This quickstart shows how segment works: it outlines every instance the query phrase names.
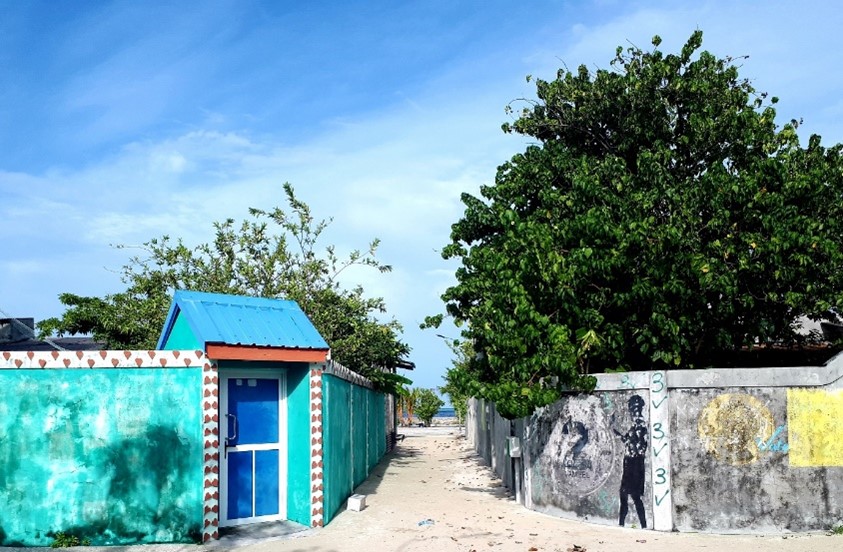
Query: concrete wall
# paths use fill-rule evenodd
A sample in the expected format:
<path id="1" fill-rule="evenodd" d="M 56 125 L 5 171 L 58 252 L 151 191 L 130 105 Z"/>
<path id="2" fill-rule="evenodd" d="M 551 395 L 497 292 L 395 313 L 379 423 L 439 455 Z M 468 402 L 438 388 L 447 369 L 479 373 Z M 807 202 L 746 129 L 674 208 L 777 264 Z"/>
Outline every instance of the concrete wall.
<path id="1" fill-rule="evenodd" d="M 756 533 L 827 530 L 843 519 L 843 354 L 822 367 L 725 369 L 599 375 L 595 393 L 569 396 L 516 423 L 516 434 L 522 439 L 525 506 L 547 513 L 599 523 L 643 527 L 665 530 Z M 475 400 L 471 401 L 466 432 L 478 452 L 511 487 L 510 477 L 500 468 L 504 436 L 490 406 Z"/>
<path id="2" fill-rule="evenodd" d="M 323 375 L 323 403 L 322 418 L 324 442 L 323 451 L 325 468 L 324 475 L 324 522 L 328 523 L 336 514 L 355 487 L 364 481 L 386 452 L 386 438 L 387 412 L 384 395 L 371 389 L 371 382 L 335 363 L 329 363 Z"/>
<path id="3" fill-rule="evenodd" d="M 57 532 L 73 533 L 96 544 L 167 542 L 200 542 L 203 530 L 203 424 L 201 415 L 202 363 L 194 361 L 192 366 L 178 366 L 173 354 L 150 355 L 145 352 L 102 352 L 90 353 L 0 353 L 0 499 L 0 545 L 49 545 Z"/>
<path id="4" fill-rule="evenodd" d="M 509 454 L 507 439 L 511 436 L 523 435 L 524 427 L 524 420 L 506 420 L 499 415 L 493 403 L 480 399 L 473 398 L 468 401 L 468 413 L 466 417 L 466 438 L 475 444 L 475 449 L 485 462 L 502 481 L 503 485 L 515 494 L 514 463 Z"/>
<path id="5" fill-rule="evenodd" d="M 307 526 L 311 525 L 311 503 L 312 499 L 310 475 L 311 471 L 310 393 L 309 364 L 287 364 L 287 405 L 288 427 L 288 459 L 287 518 Z"/>
<path id="6" fill-rule="evenodd" d="M 527 503 L 533 509 L 566 517 L 576 517 L 595 522 L 609 524 L 619 524 L 621 488 L 637 488 L 641 493 L 628 492 L 628 511 L 623 521 L 626 526 L 649 527 L 653 516 L 649 498 L 652 494 L 651 478 L 644 476 L 651 470 L 646 416 L 634 416 L 630 411 L 630 405 L 649 403 L 648 393 L 637 390 L 626 390 L 568 397 L 536 413 L 526 424 L 528 433 L 523 444 L 525 465 L 528 469 L 525 479 Z"/>

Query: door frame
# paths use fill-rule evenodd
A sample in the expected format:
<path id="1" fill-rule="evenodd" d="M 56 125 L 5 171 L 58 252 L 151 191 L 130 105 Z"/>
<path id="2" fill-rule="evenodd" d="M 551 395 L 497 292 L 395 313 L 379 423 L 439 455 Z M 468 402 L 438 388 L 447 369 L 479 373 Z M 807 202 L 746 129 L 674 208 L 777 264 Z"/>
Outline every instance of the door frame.
<path id="1" fill-rule="evenodd" d="M 223 368 L 219 370 L 220 378 L 220 407 L 219 411 L 220 439 L 219 443 L 220 475 L 219 486 L 220 490 L 219 505 L 220 511 L 219 523 L 221 527 L 227 527 L 287 519 L 287 491 L 288 449 L 287 422 L 288 418 L 287 405 L 287 384 L 286 369 L 231 369 Z M 231 520 L 227 520 L 228 490 L 228 469 L 227 452 L 237 452 L 238 447 L 231 447 L 226 452 L 226 440 L 228 436 L 229 425 L 227 416 L 228 410 L 228 381 L 237 379 L 277 379 L 279 383 L 279 411 L 278 420 L 279 458 L 278 477 L 279 503 L 278 514 L 251 517 Z M 274 447 L 263 445 L 251 445 L 251 450 L 272 450 Z M 253 459 L 253 514 L 254 506 L 255 481 L 254 476 L 255 463 Z"/>

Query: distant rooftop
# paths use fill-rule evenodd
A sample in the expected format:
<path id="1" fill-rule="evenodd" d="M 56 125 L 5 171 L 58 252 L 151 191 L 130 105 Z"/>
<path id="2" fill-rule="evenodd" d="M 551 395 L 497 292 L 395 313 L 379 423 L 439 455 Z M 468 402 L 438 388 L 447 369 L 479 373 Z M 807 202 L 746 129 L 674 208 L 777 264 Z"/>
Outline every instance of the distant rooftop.
<path id="1" fill-rule="evenodd" d="M 35 332 L 34 318 L 0 318 L 0 351 L 47 351 L 58 350 L 49 342 L 38 339 Z M 61 338 L 50 338 L 51 342 L 66 350 L 81 351 L 100 350 L 104 349 L 105 343 L 95 341 L 90 337 L 65 337 Z"/>

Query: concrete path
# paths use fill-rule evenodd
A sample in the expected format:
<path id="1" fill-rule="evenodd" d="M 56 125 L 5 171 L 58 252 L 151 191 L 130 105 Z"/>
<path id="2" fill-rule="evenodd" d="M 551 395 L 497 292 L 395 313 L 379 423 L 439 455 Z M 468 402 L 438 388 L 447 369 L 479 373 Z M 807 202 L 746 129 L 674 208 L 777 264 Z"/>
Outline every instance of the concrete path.
<path id="1" fill-rule="evenodd" d="M 89 547 L 73 549 L 81 551 L 182 552 L 208 549 L 259 552 L 405 552 L 423 551 L 444 552 L 497 552 L 502 551 L 535 552 L 630 552 L 741 551 L 838 552 L 843 550 L 843 536 L 824 535 L 754 536 L 725 536 L 667 533 L 596 525 L 558 518 L 530 511 L 515 503 L 454 430 L 434 427 L 402 430 L 407 436 L 395 452 L 387 456 L 357 492 L 367 495 L 367 508 L 360 512 L 343 511 L 325 529 L 305 529 L 279 539 L 258 531 L 229 539 L 210 547 L 183 545 L 97 548 Z"/>

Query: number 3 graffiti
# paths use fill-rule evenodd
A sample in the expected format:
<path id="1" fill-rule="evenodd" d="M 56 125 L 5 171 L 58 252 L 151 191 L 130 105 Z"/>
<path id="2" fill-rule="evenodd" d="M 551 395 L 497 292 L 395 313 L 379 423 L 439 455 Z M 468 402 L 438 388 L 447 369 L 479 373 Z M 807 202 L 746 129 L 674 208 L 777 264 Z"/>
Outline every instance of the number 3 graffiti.
<path id="1" fill-rule="evenodd" d="M 663 529 L 672 527 L 671 510 L 671 502 L 668 498 L 670 494 L 669 451 L 669 421 L 666 402 L 668 398 L 667 385 L 664 372 L 653 372 L 650 379 L 650 395 L 651 401 L 650 432 L 653 440 L 652 455 L 654 516 L 654 528 Z"/>

